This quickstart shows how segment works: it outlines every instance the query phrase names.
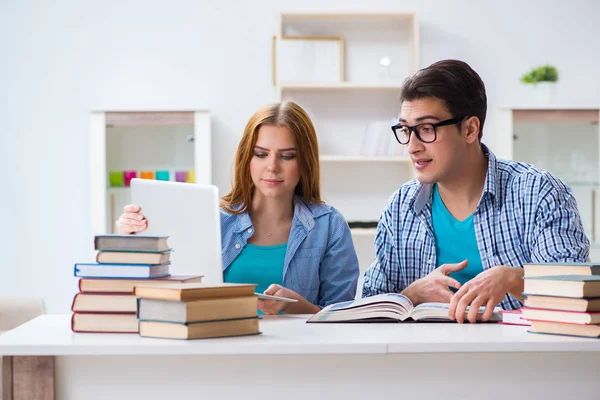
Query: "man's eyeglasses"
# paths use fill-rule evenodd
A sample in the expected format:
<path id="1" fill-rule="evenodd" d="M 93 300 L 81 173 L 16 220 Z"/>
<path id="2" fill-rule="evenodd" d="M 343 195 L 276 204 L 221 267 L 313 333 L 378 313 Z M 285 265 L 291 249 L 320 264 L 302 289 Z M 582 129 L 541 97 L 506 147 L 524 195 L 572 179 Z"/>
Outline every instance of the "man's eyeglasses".
<path id="1" fill-rule="evenodd" d="M 469 117 L 465 115 L 464 117 L 454 118 L 435 123 L 423 123 L 412 126 L 400 123 L 391 127 L 397 141 L 401 144 L 405 145 L 409 143 L 411 132 L 414 132 L 417 138 L 424 143 L 431 143 L 435 141 L 437 137 L 436 127 L 444 126 L 461 123 Z"/>

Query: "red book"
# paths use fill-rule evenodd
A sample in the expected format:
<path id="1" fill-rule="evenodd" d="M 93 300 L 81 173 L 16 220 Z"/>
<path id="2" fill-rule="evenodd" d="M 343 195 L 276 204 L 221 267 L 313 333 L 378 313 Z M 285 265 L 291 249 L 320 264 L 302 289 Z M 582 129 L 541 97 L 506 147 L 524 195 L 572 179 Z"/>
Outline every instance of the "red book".
<path id="1" fill-rule="evenodd" d="M 80 292 L 89 293 L 110 293 L 133 294 L 133 290 L 136 285 L 142 285 L 146 286 L 155 285 L 160 285 L 166 283 L 200 283 L 202 280 L 202 276 L 177 276 L 174 275 L 166 277 L 149 279 L 128 279 L 106 278 L 83 278 L 79 280 L 79 288 Z"/>
<path id="2" fill-rule="evenodd" d="M 86 333 L 138 333 L 138 321 L 135 313 L 125 314 L 91 313 L 74 313 L 71 322 L 71 328 L 73 332 Z"/>
<path id="3" fill-rule="evenodd" d="M 137 312 L 137 306 L 136 297 L 132 294 L 94 293 L 77 293 L 74 298 L 71 309 L 73 312 L 88 313 L 128 314 Z"/>

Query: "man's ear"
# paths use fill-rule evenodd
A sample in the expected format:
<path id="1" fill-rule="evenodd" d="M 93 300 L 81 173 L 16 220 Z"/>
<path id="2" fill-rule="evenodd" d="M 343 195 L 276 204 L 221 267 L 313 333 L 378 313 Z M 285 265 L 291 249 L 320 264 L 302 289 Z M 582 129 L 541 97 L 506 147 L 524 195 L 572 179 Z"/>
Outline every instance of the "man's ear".
<path id="1" fill-rule="evenodd" d="M 463 122 L 463 132 L 466 136 L 465 135 L 466 140 L 469 144 L 473 143 L 479 139 L 479 135 L 480 121 L 478 117 L 472 116 Z"/>

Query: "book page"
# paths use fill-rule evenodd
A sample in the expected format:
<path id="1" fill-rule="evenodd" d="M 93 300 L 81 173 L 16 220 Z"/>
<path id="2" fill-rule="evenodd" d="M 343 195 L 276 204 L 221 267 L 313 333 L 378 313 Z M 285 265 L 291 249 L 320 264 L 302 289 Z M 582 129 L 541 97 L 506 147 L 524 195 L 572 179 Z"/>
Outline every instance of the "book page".
<path id="1" fill-rule="evenodd" d="M 453 321 L 448 318 L 448 314 L 450 303 L 436 303 L 432 302 L 430 303 L 423 303 L 415 307 L 414 308 L 410 316 L 415 321 L 419 320 L 424 321 L 424 320 L 431 321 Z M 501 307 L 495 307 L 490 321 L 501 321 Z M 477 319 L 479 320 L 485 311 L 485 306 L 480 306 Z M 469 305 L 465 312 L 465 316 L 467 315 L 470 309 Z"/>
<path id="2" fill-rule="evenodd" d="M 450 319 L 448 317 L 449 303 L 436 303 L 433 302 L 429 303 L 423 303 L 415 307 L 414 308 L 410 315 L 413 320 L 432 320 L 441 321 L 445 320 L 449 321 Z"/>
<path id="3" fill-rule="evenodd" d="M 413 306 L 411 301 L 404 295 L 396 293 L 388 293 L 354 300 L 333 304 L 327 307 L 331 311 L 355 308 L 373 304 L 386 303 L 393 303 L 398 305 L 408 311 L 412 310 Z"/>
<path id="4" fill-rule="evenodd" d="M 408 318 L 413 306 L 411 302 L 407 297 L 400 294 L 390 293 L 333 304 L 326 307 L 312 317 L 306 322 L 331 322 L 383 320 L 396 321 L 402 321 Z"/>

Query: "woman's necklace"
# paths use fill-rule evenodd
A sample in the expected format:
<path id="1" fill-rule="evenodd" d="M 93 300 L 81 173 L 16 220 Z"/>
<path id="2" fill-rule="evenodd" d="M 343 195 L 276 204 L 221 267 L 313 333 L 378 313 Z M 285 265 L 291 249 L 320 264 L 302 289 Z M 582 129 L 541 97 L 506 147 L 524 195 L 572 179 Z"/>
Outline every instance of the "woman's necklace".
<path id="1" fill-rule="evenodd" d="M 281 220 L 278 224 L 277 223 L 273 229 L 273 231 L 278 231 L 280 226 L 282 225 L 282 221 Z M 272 232 L 267 232 L 267 236 L 270 237 L 272 236 Z"/>

